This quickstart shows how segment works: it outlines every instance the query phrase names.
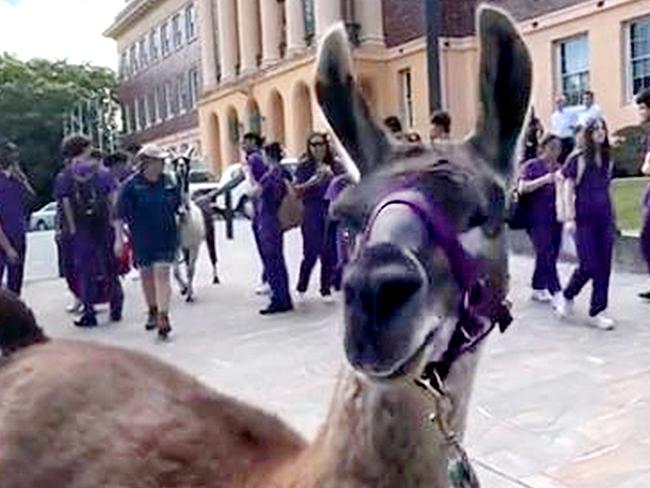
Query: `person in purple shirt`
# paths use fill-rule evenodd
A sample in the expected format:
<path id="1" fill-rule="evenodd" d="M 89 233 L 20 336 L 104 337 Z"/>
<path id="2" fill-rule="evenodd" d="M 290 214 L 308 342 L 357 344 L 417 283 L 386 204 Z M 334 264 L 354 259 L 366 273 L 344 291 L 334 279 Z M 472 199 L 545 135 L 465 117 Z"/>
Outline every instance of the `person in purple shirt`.
<path id="1" fill-rule="evenodd" d="M 330 301 L 335 252 L 331 247 L 335 246 L 335 240 L 325 241 L 326 222 L 329 208 L 329 201 L 325 199 L 325 194 L 333 177 L 342 172 L 341 164 L 335 159 L 328 142 L 326 134 L 316 132 L 309 137 L 307 143 L 307 155 L 301 162 L 296 171 L 295 190 L 303 200 L 305 209 L 301 230 L 303 239 L 303 258 L 301 263 L 297 291 L 301 296 L 307 291 L 312 271 L 318 259 L 320 259 L 321 269 L 320 292 L 323 298 Z"/>
<path id="2" fill-rule="evenodd" d="M 0 141 L 0 286 L 2 285 L 5 269 L 7 273 L 7 288 L 15 294 L 20 295 L 22 289 L 26 248 L 26 237 L 28 209 L 28 199 L 36 194 L 18 164 L 18 154 L 17 147 L 9 141 Z"/>
<path id="3" fill-rule="evenodd" d="M 559 158 L 562 152 L 562 144 L 560 139 L 553 135 L 548 135 L 541 141 L 541 156 L 531 160 L 524 165 L 518 187 L 518 192 L 526 201 L 527 231 L 535 250 L 536 257 L 535 268 L 532 279 L 533 294 L 531 299 L 541 302 L 552 302 L 557 305 L 560 295 L 561 287 L 557 270 L 557 261 L 561 245 L 562 233 L 562 224 L 558 222 L 556 212 L 556 193 L 555 189 L 556 173 L 560 169 Z"/>
<path id="4" fill-rule="evenodd" d="M 118 275 L 118 263 L 114 252 L 115 232 L 114 210 L 117 199 L 117 182 L 106 168 L 101 165 L 101 154 L 97 151 L 91 151 L 88 157 L 75 158 L 62 176 L 57 189 L 57 198 L 63 202 L 64 216 L 71 239 L 74 271 L 79 278 L 79 297 L 83 305 L 83 314 L 75 324 L 80 327 L 93 327 L 97 325 L 96 313 L 94 307 L 96 303 L 110 302 L 110 317 L 112 321 L 120 321 L 122 316 L 123 294 Z"/>
<path id="5" fill-rule="evenodd" d="M 128 154 L 120 151 L 113 153 L 104 158 L 104 165 L 115 179 L 120 185 L 133 175 L 135 171 L 130 163 Z"/>
<path id="6" fill-rule="evenodd" d="M 247 132 L 242 139 L 242 148 L 245 154 L 245 158 L 243 166 L 244 172 L 252 190 L 250 197 L 253 203 L 252 228 L 258 252 L 261 259 L 263 268 L 260 286 L 256 289 L 256 293 L 261 295 L 271 293 L 267 275 L 262 257 L 259 227 L 259 222 L 260 190 L 259 183 L 263 175 L 267 172 L 268 168 L 264 160 L 262 152 L 263 138 L 254 132 Z"/>
<path id="7" fill-rule="evenodd" d="M 283 234 L 278 215 L 281 204 L 287 192 L 286 182 L 292 177 L 280 164 L 284 153 L 279 143 L 272 143 L 264 147 L 265 158 L 268 169 L 259 179 L 259 201 L 257 222 L 261 255 L 263 260 L 265 272 L 271 291 L 271 302 L 267 308 L 260 310 L 261 315 L 267 315 L 281 313 L 293 310 L 293 306 L 289 290 L 289 283 L 287 270 L 283 252 Z"/>
<path id="8" fill-rule="evenodd" d="M 608 304 L 608 295 L 611 271 L 614 239 L 615 234 L 613 209 L 610 194 L 610 188 L 613 163 L 611 158 L 607 127 L 603 119 L 592 119 L 586 126 L 584 130 L 583 146 L 569 158 L 562 171 L 563 176 L 568 179 L 568 190 L 564 196 L 568 206 L 574 205 L 574 219 L 567 222 L 568 229 L 575 233 L 576 245 L 579 263 L 563 293 L 564 298 L 557 308 L 559 314 L 564 317 L 572 313 L 574 299 L 590 280 L 593 285 L 589 313 L 591 325 L 604 330 L 614 329 L 614 321 L 605 314 Z"/>
<path id="9" fill-rule="evenodd" d="M 646 130 L 646 135 L 644 139 L 644 145 L 643 150 L 644 156 L 641 171 L 645 176 L 650 176 L 650 88 L 643 90 L 637 97 L 636 101 L 641 119 L 641 121 Z M 650 274 L 650 183 L 645 192 L 642 202 L 642 206 L 644 214 L 643 225 L 640 238 L 640 245 L 642 254 L 648 267 L 648 271 Z M 639 293 L 639 297 L 650 302 L 650 291 Z"/>
<path id="10" fill-rule="evenodd" d="M 329 260 L 335 264 L 333 269 L 332 286 L 336 291 L 341 291 L 343 272 L 350 259 L 353 245 L 351 231 L 333 216 L 330 211 L 327 218 L 326 231 L 326 249 L 335 254 Z M 343 173 L 333 178 L 325 194 L 325 198 L 329 203 L 330 210 L 334 201 L 344 192 L 342 191 L 354 184 L 352 177 L 347 173 Z M 333 240 L 335 244 L 331 244 Z"/>

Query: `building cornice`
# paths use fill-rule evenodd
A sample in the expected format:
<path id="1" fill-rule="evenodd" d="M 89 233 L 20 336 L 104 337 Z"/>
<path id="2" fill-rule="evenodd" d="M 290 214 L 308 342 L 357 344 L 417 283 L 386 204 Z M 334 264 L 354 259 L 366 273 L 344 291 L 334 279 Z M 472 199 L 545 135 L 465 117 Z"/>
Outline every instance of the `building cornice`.
<path id="1" fill-rule="evenodd" d="M 102 33 L 104 36 L 109 38 L 116 39 L 131 25 L 137 20 L 141 18 L 158 4 L 160 0 L 131 0 L 125 8 L 118 13 L 112 25 Z"/>

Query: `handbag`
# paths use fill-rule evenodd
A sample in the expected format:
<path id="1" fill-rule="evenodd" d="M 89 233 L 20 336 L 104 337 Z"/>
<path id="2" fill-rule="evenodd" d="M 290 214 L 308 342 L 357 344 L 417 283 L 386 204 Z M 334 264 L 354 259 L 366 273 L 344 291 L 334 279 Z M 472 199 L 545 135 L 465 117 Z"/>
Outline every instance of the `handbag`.
<path id="1" fill-rule="evenodd" d="M 510 229 L 515 230 L 523 230 L 527 228 L 529 224 L 528 217 L 528 207 L 527 202 L 528 200 L 525 195 L 521 195 L 516 188 L 511 191 L 507 209 L 506 221 Z"/>
<path id="2" fill-rule="evenodd" d="M 298 196 L 293 186 L 289 182 L 285 180 L 286 193 L 285 194 L 278 210 L 278 218 L 282 232 L 284 232 L 301 225 L 303 220 L 304 212 L 304 205 L 302 201 Z"/>

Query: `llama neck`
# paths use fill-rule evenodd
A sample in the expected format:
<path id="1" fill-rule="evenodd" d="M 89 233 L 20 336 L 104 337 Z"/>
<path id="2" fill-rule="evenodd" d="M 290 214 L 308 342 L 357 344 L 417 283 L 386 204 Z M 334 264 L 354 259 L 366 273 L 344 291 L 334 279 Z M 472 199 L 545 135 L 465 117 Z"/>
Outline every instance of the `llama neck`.
<path id="1" fill-rule="evenodd" d="M 312 473 L 318 473 L 313 485 L 326 487 L 333 486 L 422 486 L 438 488 L 447 488 L 449 483 L 447 473 L 448 448 L 439 430 L 427 418 L 435 409 L 433 401 L 415 387 L 405 383 L 397 384 L 377 385 L 360 378 L 352 372 L 346 372 L 340 381 L 333 400 L 327 423 L 315 443 L 307 454 L 313 464 Z M 475 359 L 462 360 L 452 371 L 446 384 L 456 405 L 449 418 L 450 427 L 456 432 L 463 433 Z"/>

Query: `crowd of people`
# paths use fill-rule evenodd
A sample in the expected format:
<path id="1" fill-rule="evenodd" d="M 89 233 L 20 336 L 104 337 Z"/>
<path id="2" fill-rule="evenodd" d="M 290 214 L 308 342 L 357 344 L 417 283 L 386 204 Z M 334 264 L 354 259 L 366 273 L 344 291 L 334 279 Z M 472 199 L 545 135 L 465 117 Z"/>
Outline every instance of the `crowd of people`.
<path id="1" fill-rule="evenodd" d="M 572 315 L 574 299 L 588 283 L 593 284 L 589 312 L 590 324 L 605 330 L 614 329 L 615 321 L 606 314 L 615 237 L 615 215 L 610 193 L 614 163 L 611 152 L 608 129 L 602 110 L 595 102 L 594 92 L 586 91 L 581 106 L 567 107 L 566 96 L 558 97 L 551 119 L 549 133 L 545 135 L 540 120 L 533 116 L 526 131 L 522 162 L 516 189 L 526 231 L 534 246 L 536 257 L 535 270 L 532 278 L 533 300 L 551 303 L 562 318 Z M 563 228 L 574 238 L 578 264 L 565 287 L 561 286 L 557 269 L 557 263 L 563 237 Z M 650 187 L 644 198 L 645 219 L 641 239 L 641 247 L 650 273 Z M 642 125 L 650 127 L 650 89 L 638 94 L 637 101 Z M 650 175 L 650 132 L 644 146 L 645 159 L 640 166 L 643 174 Z M 639 297 L 650 301 L 650 292 L 642 292 Z"/>
<path id="2" fill-rule="evenodd" d="M 58 204 L 56 235 L 60 272 L 75 300 L 68 311 L 78 313 L 77 327 L 96 327 L 96 304 L 109 303 L 111 321 L 121 321 L 124 298 L 121 279 L 132 267 L 138 269 L 147 310 L 146 329 L 166 338 L 172 330 L 169 312 L 171 289 L 171 266 L 179 259 L 179 217 L 184 213 L 183 196 L 177 181 L 164 168 L 172 156 L 155 145 L 147 145 L 130 154 L 120 153 L 103 156 L 84 135 L 66 137 L 61 148 L 64 164 L 54 183 L 54 197 Z M 565 317 L 573 313 L 573 301 L 589 281 L 593 282 L 589 318 L 597 328 L 612 329 L 615 321 L 606 315 L 615 231 L 610 189 L 613 165 L 606 122 L 592 92 L 585 92 L 582 106 L 568 108 L 566 96 L 558 97 L 548 133 L 533 112 L 525 134 L 516 187 L 524 227 L 534 245 L 536 260 L 532 280 L 533 300 L 552 304 L 559 315 Z M 282 164 L 285 155 L 279 142 L 266 143 L 260 135 L 250 132 L 242 136 L 243 166 L 253 204 L 252 229 L 261 264 L 261 283 L 255 292 L 269 296 L 269 304 L 259 312 L 263 315 L 290 312 L 294 307 L 284 251 L 284 231 L 300 225 L 303 247 L 295 292 L 299 298 L 307 292 L 316 263 L 320 261 L 319 292 L 325 301 L 332 301 L 332 292 L 340 290 L 343 270 L 351 255 L 352 235 L 329 214 L 331 204 L 354 180 L 337 157 L 326 133 L 316 132 L 310 135 L 295 171 Z M 0 141 L 0 284 L 6 271 L 8 289 L 21 293 L 25 255 L 28 206 L 35 193 L 19 166 L 17 147 L 8 141 Z M 579 262 L 568 283 L 563 288 L 556 268 L 565 228 L 574 238 Z M 213 204 L 217 192 L 211 192 L 195 201 L 203 213 L 207 244 L 214 270 L 214 283 L 218 283 Z M 432 150 L 443 152 L 451 140 L 451 116 L 442 110 L 432 114 L 429 141 Z M 398 117 L 385 118 L 385 127 L 397 142 L 423 143 L 418 133 L 405 133 Z M 650 268 L 650 189 L 644 199 L 645 216 L 641 239 L 642 252 Z M 636 97 L 642 123 L 650 128 L 650 89 Z M 641 172 L 650 176 L 650 132 L 645 142 Z M 650 302 L 650 291 L 639 295 Z"/>

